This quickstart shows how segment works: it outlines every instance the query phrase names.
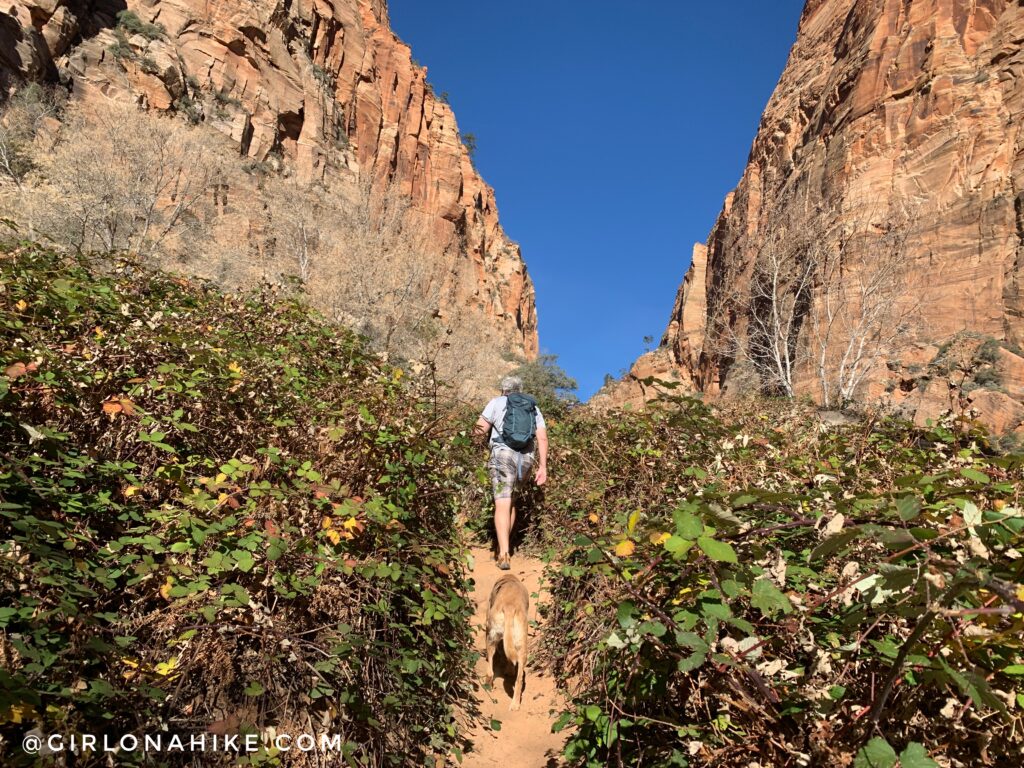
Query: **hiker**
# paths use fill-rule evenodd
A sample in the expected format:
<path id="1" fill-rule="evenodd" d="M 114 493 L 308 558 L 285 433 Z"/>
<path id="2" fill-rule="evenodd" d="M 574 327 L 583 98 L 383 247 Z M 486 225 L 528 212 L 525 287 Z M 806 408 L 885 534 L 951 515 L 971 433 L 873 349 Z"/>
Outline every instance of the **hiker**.
<path id="1" fill-rule="evenodd" d="M 510 535 L 515 522 L 515 510 L 513 496 L 516 486 L 528 476 L 536 461 L 535 483 L 539 486 L 543 486 L 547 478 L 546 465 L 548 444 L 545 422 L 534 398 L 522 392 L 523 383 L 521 377 L 509 376 L 501 381 L 501 395 L 488 402 L 475 426 L 475 434 L 481 438 L 489 433 L 490 458 L 487 466 L 491 477 L 495 503 L 494 521 L 498 546 L 498 569 L 510 570 Z"/>

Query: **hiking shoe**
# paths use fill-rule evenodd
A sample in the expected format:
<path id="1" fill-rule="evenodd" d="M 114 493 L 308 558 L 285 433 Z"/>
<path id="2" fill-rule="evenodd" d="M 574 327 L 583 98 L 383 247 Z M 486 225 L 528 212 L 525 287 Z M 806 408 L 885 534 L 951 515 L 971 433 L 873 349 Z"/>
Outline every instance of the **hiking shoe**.
<path id="1" fill-rule="evenodd" d="M 497 564 L 498 569 L 506 571 L 510 569 L 510 555 L 505 555 L 499 557 Z"/>

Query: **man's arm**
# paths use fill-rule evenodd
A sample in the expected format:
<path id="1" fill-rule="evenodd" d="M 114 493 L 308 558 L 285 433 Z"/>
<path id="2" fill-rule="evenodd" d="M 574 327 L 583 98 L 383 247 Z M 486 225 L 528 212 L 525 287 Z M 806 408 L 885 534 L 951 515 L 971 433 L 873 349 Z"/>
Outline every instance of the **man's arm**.
<path id="1" fill-rule="evenodd" d="M 535 481 L 538 486 L 544 485 L 547 478 L 547 464 L 548 440 L 546 428 L 541 427 L 536 430 L 536 437 L 538 449 L 538 465 L 535 477 Z"/>
<path id="2" fill-rule="evenodd" d="M 473 433 L 476 438 L 486 438 L 492 427 L 491 423 L 481 415 L 476 423 L 474 427 Z"/>

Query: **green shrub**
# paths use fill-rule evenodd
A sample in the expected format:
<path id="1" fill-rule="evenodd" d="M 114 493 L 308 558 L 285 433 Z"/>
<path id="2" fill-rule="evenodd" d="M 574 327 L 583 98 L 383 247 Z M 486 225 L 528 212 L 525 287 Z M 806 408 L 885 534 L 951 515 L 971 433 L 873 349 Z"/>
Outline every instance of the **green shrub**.
<path id="1" fill-rule="evenodd" d="M 343 738 L 347 765 L 426 764 L 458 747 L 454 703 L 466 695 L 472 660 L 465 575 L 454 522 L 454 490 L 465 485 L 464 470 L 454 458 L 466 450 L 466 438 L 452 437 L 417 388 L 370 355 L 355 337 L 269 289 L 235 296 L 119 260 L 71 258 L 28 244 L 0 255 L 0 449 L 0 735 L 0 760 L 5 765 L 33 765 L 16 747 L 30 727 L 46 733 L 183 733 L 264 729 L 301 734 L 313 725 Z"/>
<path id="2" fill-rule="evenodd" d="M 471 160 L 475 160 L 475 157 L 477 149 L 477 138 L 474 133 L 467 132 L 460 135 L 460 140 L 465 147 Z"/>
<path id="3" fill-rule="evenodd" d="M 1002 345 L 999 340 L 992 338 L 987 338 L 979 347 L 975 355 L 975 360 L 982 363 L 995 364 L 999 359 L 999 353 Z"/>
<path id="4" fill-rule="evenodd" d="M 115 41 L 106 49 L 118 60 L 126 59 L 130 60 L 135 58 L 135 53 L 128 41 L 123 31 L 119 28 L 114 30 Z"/>
<path id="5" fill-rule="evenodd" d="M 564 413 L 566 408 L 578 402 L 576 394 L 577 382 L 565 372 L 557 362 L 557 355 L 544 353 L 538 356 L 535 360 L 523 363 L 514 370 L 514 374 L 523 379 L 524 391 L 535 397 L 542 412 L 558 416 Z"/>
<path id="6" fill-rule="evenodd" d="M 788 764 L 798 752 L 814 765 L 871 765 L 876 758 L 930 766 L 929 752 L 963 764 L 1015 764 L 1022 745 L 1024 568 L 1017 553 L 1024 544 L 1024 455 L 997 456 L 967 424 L 923 430 L 893 419 L 820 430 L 808 408 L 788 402 L 751 401 L 717 414 L 693 399 L 673 398 L 642 413 L 616 413 L 612 419 L 578 409 L 555 425 L 551 439 L 553 476 L 541 522 L 553 551 L 551 608 L 543 639 L 543 657 L 571 689 L 572 701 L 557 727 L 573 726 L 565 753 L 570 766 L 735 766 Z"/>
<path id="7" fill-rule="evenodd" d="M 140 69 L 147 74 L 156 75 L 160 75 L 160 69 L 156 62 L 152 58 L 147 56 L 142 58 L 139 63 Z"/>
<path id="8" fill-rule="evenodd" d="M 993 389 L 999 389 L 1002 384 L 1002 378 L 1000 372 L 992 366 L 979 369 L 972 376 L 974 383 L 978 386 Z"/>
<path id="9" fill-rule="evenodd" d="M 213 93 L 214 98 L 217 103 L 222 106 L 234 106 L 236 107 L 241 105 L 241 100 L 230 95 L 230 91 L 226 88 L 222 90 L 214 90 Z"/>
<path id="10" fill-rule="evenodd" d="M 175 101 L 173 106 L 178 112 L 182 113 L 191 124 L 199 124 L 203 119 L 203 114 L 202 105 L 188 94 L 184 94 Z"/>
<path id="11" fill-rule="evenodd" d="M 154 24 L 142 21 L 135 13 L 129 10 L 121 10 L 116 15 L 118 27 L 131 35 L 139 34 L 149 40 L 163 39 L 166 35 L 166 29 L 161 24 Z"/>

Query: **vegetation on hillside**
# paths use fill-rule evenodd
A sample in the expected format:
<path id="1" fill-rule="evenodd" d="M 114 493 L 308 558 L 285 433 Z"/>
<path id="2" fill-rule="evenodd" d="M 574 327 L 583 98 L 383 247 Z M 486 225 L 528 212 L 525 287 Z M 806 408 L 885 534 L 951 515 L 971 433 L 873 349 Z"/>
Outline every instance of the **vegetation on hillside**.
<path id="1" fill-rule="evenodd" d="M 135 261 L 66 256 L 28 244 L 0 251 L 0 735 L 0 760 L 5 766 L 33 763 L 18 750 L 22 733 L 179 733 L 284 733 L 339 734 L 346 765 L 429 765 L 459 746 L 454 704 L 464 698 L 473 655 L 466 588 L 453 505 L 464 485 L 465 445 L 418 389 L 367 352 L 360 340 L 272 289 L 239 296 L 143 268 Z M 76 766 L 107 764 L 103 753 L 79 756 Z M 138 752 L 117 756 L 120 766 L 144 759 Z M 316 751 L 288 764 L 320 764 Z M 272 749 L 252 757 L 257 762 L 275 757 Z M 192 763 L 188 754 L 165 758 Z"/>
<path id="2" fill-rule="evenodd" d="M 29 84 L 0 106 L 0 214 L 21 225 L 17 237 L 0 228 L 0 239 L 16 242 L 18 237 L 45 240 L 75 251 L 128 251 L 141 255 L 148 265 L 208 278 L 229 289 L 272 283 L 298 282 L 312 303 L 330 317 L 367 337 L 372 348 L 392 361 L 411 361 L 439 372 L 445 385 L 464 395 L 481 386 L 483 377 L 502 373 L 507 341 L 485 323 L 480 310 L 455 299 L 461 285 L 476 278 L 459 272 L 461 261 L 452 255 L 465 245 L 456 234 L 447 245 L 434 242 L 438 232 L 397 183 L 375 186 L 348 171 L 347 139 L 324 158 L 333 170 L 326 182 L 301 182 L 275 149 L 262 160 L 238 157 L 238 146 L 206 123 L 238 116 L 242 106 L 228 93 L 205 87 L 189 75 L 175 106 L 180 116 L 154 114 L 123 103 L 67 104 L 66 92 Z M 119 15 L 118 34 L 158 35 L 159 28 L 126 11 Z M 140 60 L 143 69 L 157 69 L 154 60 Z M 131 53 L 127 40 L 114 46 Z"/>
<path id="3" fill-rule="evenodd" d="M 590 766 L 745 766 L 811 765 L 920 768 L 937 765 L 1017 765 L 1024 742 L 1024 557 L 1024 455 L 996 456 L 970 424 L 950 422 L 923 431 L 899 421 L 871 419 L 858 425 L 824 429 L 811 409 L 788 400 L 749 403 L 717 413 L 694 399 L 670 398 L 648 411 L 604 416 L 577 410 L 552 429 L 552 479 L 546 493 L 541 532 L 552 548 L 552 603 L 543 642 L 544 656 L 570 690 L 573 703 L 558 724 L 572 727 L 566 749 L 569 764 Z"/>

